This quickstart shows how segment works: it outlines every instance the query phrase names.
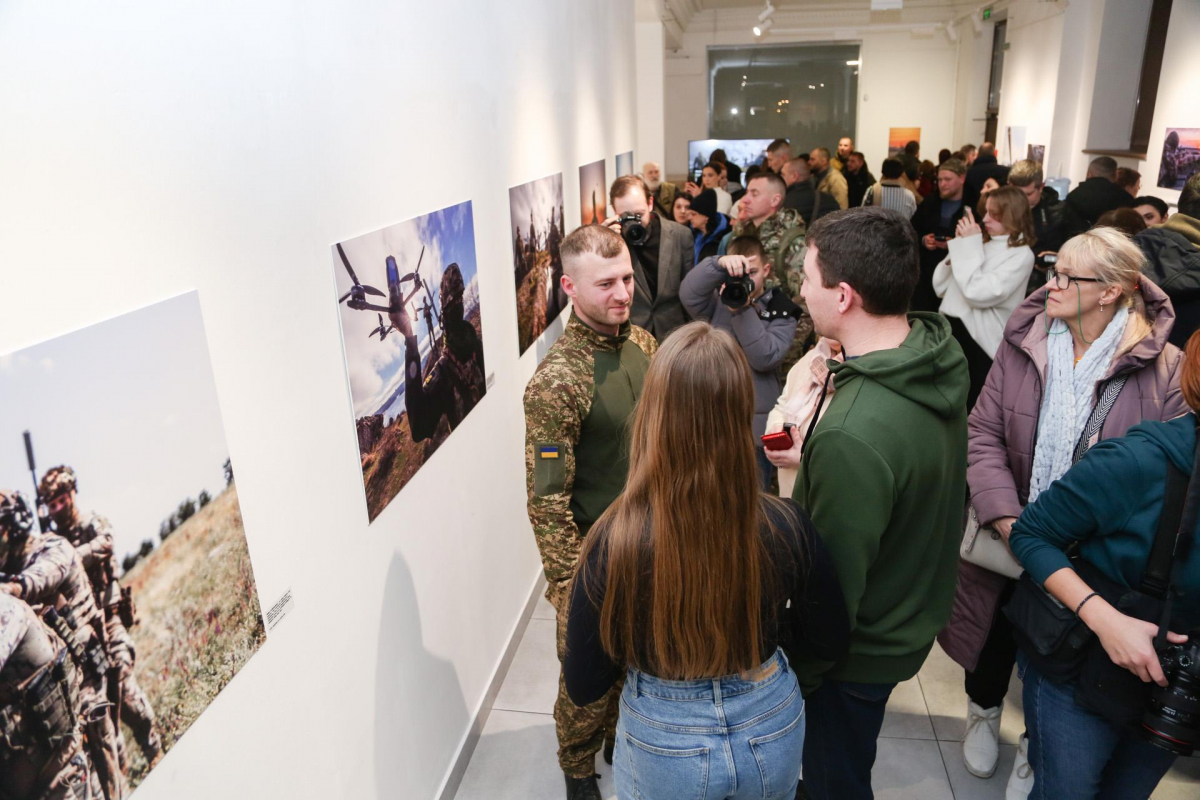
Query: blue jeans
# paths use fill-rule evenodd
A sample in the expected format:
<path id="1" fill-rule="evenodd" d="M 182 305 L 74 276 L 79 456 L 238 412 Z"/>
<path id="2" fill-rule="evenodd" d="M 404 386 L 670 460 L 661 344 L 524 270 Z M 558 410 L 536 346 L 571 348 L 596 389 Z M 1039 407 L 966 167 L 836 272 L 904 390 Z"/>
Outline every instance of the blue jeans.
<path id="1" fill-rule="evenodd" d="M 872 800 L 871 774 L 876 755 L 876 743 L 882 726 L 887 701 L 896 684 L 879 684 L 847 682 L 827 679 L 807 698 L 807 711 L 814 735 L 806 740 L 803 756 L 804 789 L 809 800 Z"/>
<path id="2" fill-rule="evenodd" d="M 622 695 L 613 764 L 616 788 L 620 800 L 650 800 L 793 799 L 798 784 L 805 731 L 804 703 L 795 677 L 783 653 L 779 650 L 750 677 L 733 676 L 714 679 L 683 681 L 662 680 L 630 668 Z"/>
<path id="3" fill-rule="evenodd" d="M 756 447 L 756 460 L 758 467 L 761 487 L 763 491 L 768 491 L 770 487 L 772 478 L 774 474 L 775 466 L 766 458 L 764 448 L 760 447 Z"/>
<path id="4" fill-rule="evenodd" d="M 1174 755 L 1149 743 L 1131 728 L 1121 727 L 1077 705 L 1074 700 L 1074 686 L 1056 683 L 1041 675 L 1023 653 L 1017 652 L 1018 674 L 1023 682 L 1023 700 L 1026 726 L 1029 737 L 1029 760 L 1035 778 L 1030 800 L 1142 800 L 1147 799 L 1175 760 Z"/>

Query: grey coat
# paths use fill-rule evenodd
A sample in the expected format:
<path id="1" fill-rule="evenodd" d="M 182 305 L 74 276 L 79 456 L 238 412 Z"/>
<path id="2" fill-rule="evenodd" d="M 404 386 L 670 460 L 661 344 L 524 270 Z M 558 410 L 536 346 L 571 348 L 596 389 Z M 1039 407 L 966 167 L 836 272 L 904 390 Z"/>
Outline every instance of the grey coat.
<path id="1" fill-rule="evenodd" d="M 635 290 L 631 311 L 631 323 L 649 331 L 661 343 L 672 330 L 690 321 L 680 298 L 680 286 L 683 279 L 694 267 L 693 235 L 688 228 L 660 216 L 661 230 L 659 241 L 659 253 L 657 291 L 655 297 L 651 300 L 649 287 L 640 264 L 634 255 Z"/>
<path id="2" fill-rule="evenodd" d="M 768 415 L 774 407 L 781 392 L 779 368 L 793 340 L 798 322 L 799 308 L 778 289 L 768 290 L 746 309 L 736 314 L 719 301 L 717 290 L 728 273 L 718 265 L 716 256 L 701 261 L 682 282 L 679 293 L 684 305 L 693 318 L 710 322 L 713 326 L 731 333 L 739 343 L 754 373 L 755 404 L 754 431 L 757 437 L 764 435 Z"/>
<path id="3" fill-rule="evenodd" d="M 969 419 L 968 485 L 979 520 L 986 524 L 1001 517 L 1019 517 L 1027 501 L 1048 357 L 1044 310 L 1044 292 L 1034 292 L 1013 312 L 983 389 Z M 1100 429 L 1099 439 L 1123 436 L 1130 427 L 1144 420 L 1169 420 L 1188 412 L 1179 385 L 1183 357 L 1179 349 L 1167 341 L 1176 317 L 1168 297 L 1150 280 L 1142 277 L 1140 292 L 1154 322 L 1150 335 L 1113 361 L 1103 380 L 1122 374 L 1130 375 Z M 1008 578 L 961 561 L 952 617 L 938 639 L 946 653 L 970 672 L 974 670 L 992 624 Z"/>

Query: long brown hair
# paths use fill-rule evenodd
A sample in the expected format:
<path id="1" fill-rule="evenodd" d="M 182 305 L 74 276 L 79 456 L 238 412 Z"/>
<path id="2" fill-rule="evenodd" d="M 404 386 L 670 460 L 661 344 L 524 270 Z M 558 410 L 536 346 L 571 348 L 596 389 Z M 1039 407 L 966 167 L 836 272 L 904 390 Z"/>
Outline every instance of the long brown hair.
<path id="1" fill-rule="evenodd" d="M 1029 204 L 1024 192 L 1013 186 L 1002 186 L 986 194 L 980 202 L 986 212 L 987 203 L 994 203 L 998 213 L 993 217 L 1001 222 L 1009 232 L 1008 247 L 1026 245 L 1032 248 L 1036 242 L 1035 229 Z M 986 228 L 981 225 L 985 243 L 992 238 Z"/>
<path id="2" fill-rule="evenodd" d="M 599 519 L 586 539 L 576 580 L 582 580 L 594 602 L 598 588 L 588 580 L 588 556 L 594 547 L 607 548 L 607 580 L 600 612 L 600 634 L 603 647 L 613 658 L 661 678 L 679 680 L 721 676 L 751 669 L 763 662 L 761 599 L 775 577 L 762 533 L 767 499 L 759 489 L 752 423 L 755 405 L 752 372 L 739 346 L 729 334 L 695 321 L 674 331 L 659 349 L 648 372 L 633 420 L 629 472 L 625 490 Z"/>

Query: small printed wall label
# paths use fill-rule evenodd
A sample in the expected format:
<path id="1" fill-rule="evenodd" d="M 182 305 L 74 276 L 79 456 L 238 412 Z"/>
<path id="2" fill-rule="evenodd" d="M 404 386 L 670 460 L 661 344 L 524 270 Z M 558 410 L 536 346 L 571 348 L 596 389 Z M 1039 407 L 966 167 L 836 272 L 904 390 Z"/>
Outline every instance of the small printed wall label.
<path id="1" fill-rule="evenodd" d="M 284 592 L 284 593 L 268 611 L 266 615 L 266 623 L 268 632 L 274 628 L 282 618 L 288 614 L 294 607 L 294 602 L 290 588 Z"/>

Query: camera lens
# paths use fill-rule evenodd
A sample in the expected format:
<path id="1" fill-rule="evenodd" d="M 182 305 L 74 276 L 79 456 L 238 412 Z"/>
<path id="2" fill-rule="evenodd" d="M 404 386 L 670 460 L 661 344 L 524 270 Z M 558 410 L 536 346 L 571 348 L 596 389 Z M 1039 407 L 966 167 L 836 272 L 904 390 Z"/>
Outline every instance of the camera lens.
<path id="1" fill-rule="evenodd" d="M 731 308 L 740 308 L 746 305 L 754 288 L 753 281 L 748 277 L 740 277 L 728 276 L 723 280 L 720 298 L 722 303 Z"/>
<path id="2" fill-rule="evenodd" d="M 649 232 L 647 226 L 643 224 L 641 216 L 634 213 L 627 213 L 621 216 L 620 221 L 623 236 L 628 244 L 632 246 L 640 246 L 645 244 L 649 236 Z"/>
<path id="3" fill-rule="evenodd" d="M 1169 682 L 1166 687 L 1155 687 L 1142 720 L 1142 734 L 1153 744 L 1178 755 L 1190 756 L 1200 743 L 1200 652 L 1200 644 L 1193 643 L 1185 647 L 1172 647 L 1163 653 L 1160 660 Z"/>

